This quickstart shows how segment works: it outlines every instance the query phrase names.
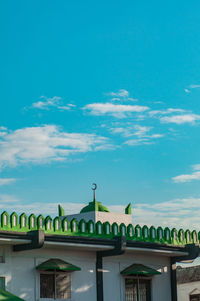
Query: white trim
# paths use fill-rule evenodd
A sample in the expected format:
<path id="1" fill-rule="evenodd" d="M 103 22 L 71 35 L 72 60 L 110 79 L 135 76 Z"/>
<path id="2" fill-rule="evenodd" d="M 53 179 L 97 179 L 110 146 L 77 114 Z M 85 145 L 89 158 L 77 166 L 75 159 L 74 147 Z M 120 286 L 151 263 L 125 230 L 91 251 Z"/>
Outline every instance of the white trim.
<path id="1" fill-rule="evenodd" d="M 50 245 L 61 246 L 65 246 L 78 247 L 88 249 L 88 248 L 95 249 L 114 249 L 114 247 L 112 246 L 101 245 L 85 244 L 76 243 L 58 242 L 54 242 L 46 241 L 45 240 L 44 245 Z"/>
<path id="2" fill-rule="evenodd" d="M 143 248 L 127 247 L 126 250 L 129 251 L 138 251 L 143 252 L 147 253 L 145 252 L 157 253 L 161 255 L 169 255 L 173 256 L 180 255 L 189 255 L 189 253 L 187 252 L 176 251 L 166 250 L 153 249 L 147 248 Z"/>
<path id="3" fill-rule="evenodd" d="M 7 245 L 7 243 L 12 244 L 12 243 L 17 244 L 26 243 L 28 244 L 32 242 L 31 240 L 22 239 L 8 238 L 0 238 L 0 244 L 5 242 Z"/>
<path id="4" fill-rule="evenodd" d="M 115 248 L 112 246 L 102 245 L 84 244 L 76 243 L 58 242 L 45 241 L 44 244 L 45 245 L 65 246 L 69 246 L 74 247 L 84 248 L 88 250 L 88 248 L 95 250 L 96 249 L 109 249 L 111 250 Z M 146 248 L 127 247 L 126 248 L 127 251 L 131 251 L 147 252 L 156 253 L 162 255 L 169 255 L 173 256 L 180 255 L 188 255 L 188 252 L 175 251 L 167 250 L 162 250 Z"/>

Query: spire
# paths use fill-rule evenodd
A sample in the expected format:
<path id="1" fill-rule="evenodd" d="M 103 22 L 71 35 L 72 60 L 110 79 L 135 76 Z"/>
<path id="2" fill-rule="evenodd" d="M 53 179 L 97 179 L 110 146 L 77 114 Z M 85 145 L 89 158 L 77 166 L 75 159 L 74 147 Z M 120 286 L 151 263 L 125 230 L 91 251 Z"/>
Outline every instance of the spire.
<path id="1" fill-rule="evenodd" d="M 93 193 L 93 202 L 97 201 L 96 200 L 95 192 L 97 188 L 97 184 L 93 183 L 92 185 L 94 186 L 92 187 Z"/>
<path id="2" fill-rule="evenodd" d="M 97 188 L 97 184 L 95 183 L 91 184 L 94 186 L 92 187 L 93 193 L 93 199 L 94 211 L 98 211 L 98 202 L 96 200 L 96 196 L 95 192 Z"/>

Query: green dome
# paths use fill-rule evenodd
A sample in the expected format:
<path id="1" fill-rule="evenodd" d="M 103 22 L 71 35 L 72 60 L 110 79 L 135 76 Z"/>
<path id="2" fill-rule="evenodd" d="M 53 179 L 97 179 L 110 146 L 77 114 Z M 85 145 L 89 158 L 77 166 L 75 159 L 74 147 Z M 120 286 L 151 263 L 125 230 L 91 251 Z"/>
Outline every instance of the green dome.
<path id="1" fill-rule="evenodd" d="M 83 208 L 82 209 L 80 212 L 81 213 L 89 212 L 94 211 L 106 212 L 110 212 L 105 206 L 100 203 L 102 202 L 97 202 L 96 200 L 92 202 L 89 202 L 89 204 Z"/>

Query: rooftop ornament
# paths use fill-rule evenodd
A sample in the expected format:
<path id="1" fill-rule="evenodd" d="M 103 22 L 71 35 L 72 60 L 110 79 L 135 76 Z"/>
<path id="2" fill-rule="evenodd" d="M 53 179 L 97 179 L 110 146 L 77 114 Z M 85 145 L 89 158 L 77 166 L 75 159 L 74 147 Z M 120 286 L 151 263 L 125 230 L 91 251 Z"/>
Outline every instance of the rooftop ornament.
<path id="1" fill-rule="evenodd" d="M 96 196 L 95 192 L 97 188 L 97 184 L 95 183 L 92 184 L 93 196 L 93 201 L 91 202 L 80 211 L 80 213 L 83 213 L 95 211 L 106 212 L 111 212 L 108 210 L 109 209 L 100 203 L 102 202 L 97 202 L 96 200 Z"/>

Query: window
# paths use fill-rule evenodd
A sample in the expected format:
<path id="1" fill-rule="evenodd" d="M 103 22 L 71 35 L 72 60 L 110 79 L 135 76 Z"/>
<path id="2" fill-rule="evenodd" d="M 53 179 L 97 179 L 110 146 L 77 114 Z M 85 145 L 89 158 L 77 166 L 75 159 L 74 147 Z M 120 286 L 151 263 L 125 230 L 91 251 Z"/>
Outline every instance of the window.
<path id="1" fill-rule="evenodd" d="M 40 275 L 40 298 L 62 299 L 70 299 L 71 297 L 71 273 L 63 272 L 64 273 L 58 272 L 46 272 L 45 274 L 43 271 Z"/>
<path id="2" fill-rule="evenodd" d="M 151 284 L 150 280 L 143 279 L 137 278 L 139 279 L 131 278 L 126 278 L 125 281 L 125 293 L 126 297 L 125 300 L 128 301 L 151 301 Z"/>
<path id="3" fill-rule="evenodd" d="M 191 295 L 190 297 L 190 301 L 200 301 L 200 294 L 194 294 L 196 295 Z"/>
<path id="4" fill-rule="evenodd" d="M 5 289 L 5 277 L 0 277 L 0 288 Z"/>

